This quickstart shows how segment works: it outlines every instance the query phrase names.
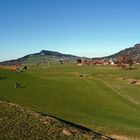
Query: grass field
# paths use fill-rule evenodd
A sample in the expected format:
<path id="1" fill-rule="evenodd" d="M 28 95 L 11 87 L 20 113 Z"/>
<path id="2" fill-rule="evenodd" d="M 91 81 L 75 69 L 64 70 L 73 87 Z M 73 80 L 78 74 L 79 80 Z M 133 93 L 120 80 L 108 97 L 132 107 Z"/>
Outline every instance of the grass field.
<path id="1" fill-rule="evenodd" d="M 65 64 L 63 65 L 53 65 L 49 66 L 45 65 L 39 66 L 31 66 L 27 71 L 20 73 L 10 71 L 1 69 L 0 72 L 0 99 L 6 100 L 15 103 L 25 106 L 39 112 L 41 112 L 78 124 L 82 125 L 104 134 L 113 135 L 120 135 L 129 136 L 132 138 L 140 138 L 140 84 L 130 84 L 132 80 L 137 80 L 139 83 L 140 77 L 140 67 L 136 65 L 136 69 L 130 70 L 120 70 L 114 66 L 77 66 L 73 64 Z M 19 81 L 25 87 L 17 89 L 14 86 L 15 81 Z"/>
<path id="2" fill-rule="evenodd" d="M 0 126 L 0 140 L 93 140 L 93 138 L 97 140 L 112 140 L 112 138 L 106 136 L 95 132 L 89 129 L 61 120 L 57 118 L 54 118 L 45 114 L 38 113 L 34 111 L 32 111 L 22 106 L 8 102 L 7 102 L 0 100 Z"/>

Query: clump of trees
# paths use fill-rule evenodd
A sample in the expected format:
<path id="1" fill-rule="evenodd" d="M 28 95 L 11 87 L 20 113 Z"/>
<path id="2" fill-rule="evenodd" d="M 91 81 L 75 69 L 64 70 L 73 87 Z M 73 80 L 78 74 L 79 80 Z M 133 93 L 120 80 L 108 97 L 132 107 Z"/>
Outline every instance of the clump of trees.
<path id="1" fill-rule="evenodd" d="M 129 69 L 132 69 L 132 66 L 134 61 L 132 56 L 130 55 L 124 55 L 120 56 L 117 60 L 117 66 L 122 69 L 125 69 L 127 66 L 128 64 Z"/>
<path id="2" fill-rule="evenodd" d="M 80 64 L 82 63 L 82 60 L 81 59 L 77 59 L 77 63 Z"/>

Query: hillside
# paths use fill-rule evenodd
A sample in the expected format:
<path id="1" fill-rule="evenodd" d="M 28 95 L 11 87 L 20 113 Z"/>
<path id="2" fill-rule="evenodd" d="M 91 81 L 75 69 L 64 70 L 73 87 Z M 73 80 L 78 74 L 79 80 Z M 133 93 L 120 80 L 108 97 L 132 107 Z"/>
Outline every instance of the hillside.
<path id="1" fill-rule="evenodd" d="M 35 112 L 20 106 L 16 104 L 5 102 L 1 100 L 0 101 L 0 125 L 1 123 L 0 132 L 0 139 L 3 140 L 21 140 L 25 139 L 36 140 L 73 140 L 71 139 L 78 140 L 85 140 L 83 139 L 90 140 L 94 139 L 103 140 L 111 140 L 111 138 L 104 136 L 89 129 L 61 120 L 45 115 L 43 115 L 40 113 Z"/>
<path id="2" fill-rule="evenodd" d="M 114 59 L 119 57 L 120 56 L 125 55 L 129 55 L 134 59 L 139 61 L 140 59 L 140 44 L 137 44 L 133 46 L 134 47 L 127 48 L 123 50 L 119 51 L 119 52 L 112 55 L 105 57 L 108 58 L 114 58 Z"/>
<path id="3" fill-rule="evenodd" d="M 57 52 L 45 50 L 43 50 L 38 53 L 30 54 L 23 57 L 19 58 L 15 60 L 4 61 L 0 63 L 0 64 L 5 65 L 21 64 L 21 63 L 25 64 L 29 63 L 28 64 L 32 63 L 33 64 L 37 64 L 44 63 L 42 64 L 51 63 L 60 63 L 60 59 L 62 61 L 66 61 L 70 62 L 74 61 L 79 58 L 78 56 L 67 54 L 65 54 Z"/>
<path id="4" fill-rule="evenodd" d="M 69 62 L 73 62 L 77 60 L 78 58 L 83 59 L 90 59 L 90 58 L 77 56 L 69 54 L 64 54 L 59 52 L 44 50 L 43 50 L 38 53 L 29 54 L 23 57 L 13 60 L 6 61 L 0 62 L 1 65 L 5 65 L 22 64 L 20 63 L 25 64 L 45 64 L 58 63 Z M 133 59 L 138 61 L 139 63 L 140 61 L 140 44 L 137 44 L 132 47 L 128 48 L 127 48 L 116 53 L 105 57 L 100 57 L 96 58 L 94 57 L 92 58 L 93 60 L 96 59 L 111 59 L 109 58 L 115 59 L 119 57 L 120 56 L 124 55 L 128 55 L 132 57 Z"/>

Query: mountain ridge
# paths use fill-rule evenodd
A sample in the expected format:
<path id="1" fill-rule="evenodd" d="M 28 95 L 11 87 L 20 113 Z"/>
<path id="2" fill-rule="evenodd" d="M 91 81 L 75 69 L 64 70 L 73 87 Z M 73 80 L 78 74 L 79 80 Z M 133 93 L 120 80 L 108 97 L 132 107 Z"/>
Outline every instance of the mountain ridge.
<path id="1" fill-rule="evenodd" d="M 41 52 L 26 55 L 17 59 L 13 60 L 4 61 L 0 62 L 1 65 L 8 65 L 19 64 L 24 63 L 22 64 L 31 63 L 53 63 L 53 62 L 57 63 L 61 61 L 73 62 L 80 58 L 81 59 L 91 59 L 91 58 L 78 56 L 74 55 L 61 53 L 56 51 L 44 50 L 39 51 Z M 136 44 L 132 47 L 127 48 L 120 51 L 114 54 L 107 56 L 103 57 L 99 57 L 95 58 L 95 57 L 92 58 L 93 60 L 96 59 L 116 59 L 121 56 L 125 55 L 129 55 L 130 56 L 135 60 L 140 62 L 140 43 Z"/>
<path id="2" fill-rule="evenodd" d="M 79 58 L 83 58 L 82 57 L 74 55 L 61 53 L 56 51 L 45 50 L 41 50 L 39 53 L 35 53 L 26 55 L 17 59 L 13 60 L 4 61 L 0 62 L 0 64 L 4 65 L 11 64 L 9 65 L 20 63 L 39 63 L 44 62 L 44 63 L 48 61 L 49 62 L 57 62 L 61 60 L 74 61 Z"/>
<path id="3" fill-rule="evenodd" d="M 119 57 L 123 55 L 128 55 L 132 57 L 133 59 L 138 60 L 140 59 L 140 43 L 139 43 L 137 44 L 136 44 L 132 47 L 127 48 L 120 51 L 114 54 L 104 57 L 102 58 L 109 58 L 107 59 L 111 58 L 115 58 L 114 59 Z"/>

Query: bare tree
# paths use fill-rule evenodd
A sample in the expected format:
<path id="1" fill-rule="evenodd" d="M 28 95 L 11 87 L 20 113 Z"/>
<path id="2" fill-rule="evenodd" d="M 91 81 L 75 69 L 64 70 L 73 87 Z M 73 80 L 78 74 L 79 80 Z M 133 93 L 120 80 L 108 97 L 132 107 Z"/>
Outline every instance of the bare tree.
<path id="1" fill-rule="evenodd" d="M 129 69 L 131 69 L 133 64 L 133 59 L 131 55 L 126 55 L 128 54 L 120 56 L 117 60 L 117 63 L 118 67 L 123 68 L 121 69 L 125 69 L 127 64 L 129 65 Z"/>
<path id="2" fill-rule="evenodd" d="M 127 56 L 124 55 L 120 56 L 117 60 L 117 66 L 121 68 L 121 69 L 125 69 L 126 67 L 126 57 Z"/>
<path id="3" fill-rule="evenodd" d="M 133 59 L 131 55 L 130 54 L 127 58 L 126 62 L 129 66 L 129 69 L 131 69 L 133 64 Z"/>

